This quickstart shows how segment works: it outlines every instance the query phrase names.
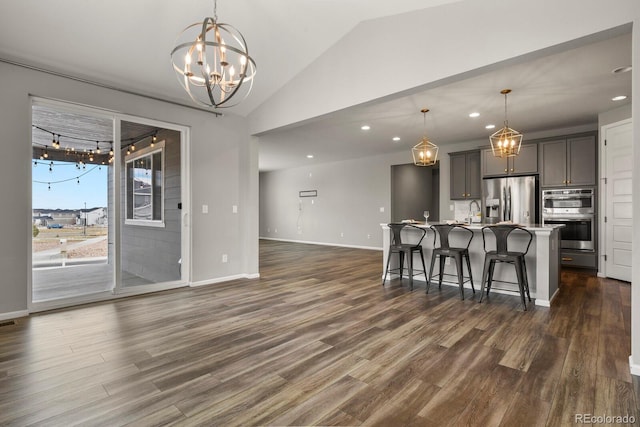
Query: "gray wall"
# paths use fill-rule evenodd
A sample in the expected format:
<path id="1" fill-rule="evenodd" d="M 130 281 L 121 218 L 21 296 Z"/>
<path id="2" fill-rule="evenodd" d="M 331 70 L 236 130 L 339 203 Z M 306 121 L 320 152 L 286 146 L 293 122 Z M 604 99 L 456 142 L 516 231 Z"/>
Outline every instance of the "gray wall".
<path id="1" fill-rule="evenodd" d="M 157 133 L 158 141 L 164 141 L 164 227 L 154 227 L 125 224 L 125 202 L 121 206 L 122 229 L 121 246 L 121 266 L 122 270 L 156 283 L 180 279 L 181 237 L 181 211 L 177 208 L 181 200 L 181 181 L 180 133 L 176 131 L 163 129 Z M 121 200 L 126 201 L 126 173 L 121 173 Z M 148 142 L 144 144 L 136 144 L 140 150 L 146 146 Z M 127 158 L 122 156 L 122 171 Z M 127 126 L 125 121 L 122 126 Z"/>
<path id="2" fill-rule="evenodd" d="M 408 164 L 391 166 L 391 220 L 397 222 L 405 219 L 424 220 L 424 210 L 430 211 L 429 221 L 438 221 L 439 213 L 439 167 L 417 167 L 412 163 Z"/>
<path id="3" fill-rule="evenodd" d="M 29 254 L 31 193 L 30 95 L 70 102 L 182 125 L 190 127 L 191 153 L 188 170 L 191 181 L 191 214 L 187 221 L 187 231 L 192 234 L 191 255 L 191 281 L 202 283 L 240 275 L 254 275 L 258 273 L 257 216 L 257 144 L 249 139 L 246 119 L 230 114 L 217 118 L 208 113 L 117 91 L 5 63 L 0 61 L 0 80 L 12 83 L 0 85 L 0 127 L 3 131 L 3 154 L 0 158 L 0 194 L 4 200 L 0 223 L 0 235 L 4 236 L 0 244 L 0 317 L 27 311 L 29 298 L 27 291 L 30 278 Z M 201 214 L 201 204 L 209 204 L 209 214 Z M 228 255 L 228 263 L 222 263 L 220 257 L 223 253 Z M 232 205 L 238 205 L 238 213 L 232 213 Z"/>
<path id="4" fill-rule="evenodd" d="M 392 154 L 260 173 L 260 237 L 309 242 L 378 248 L 382 248 L 382 232 L 380 224 L 390 222 L 391 190 L 391 166 L 412 162 L 409 148 Z M 440 185 L 439 216 L 441 220 L 454 218 L 454 212 L 449 210 L 449 152 L 478 148 L 479 141 L 442 146 L 439 150 L 440 166 L 439 179 Z M 318 190 L 318 198 L 298 198 L 298 190 Z"/>

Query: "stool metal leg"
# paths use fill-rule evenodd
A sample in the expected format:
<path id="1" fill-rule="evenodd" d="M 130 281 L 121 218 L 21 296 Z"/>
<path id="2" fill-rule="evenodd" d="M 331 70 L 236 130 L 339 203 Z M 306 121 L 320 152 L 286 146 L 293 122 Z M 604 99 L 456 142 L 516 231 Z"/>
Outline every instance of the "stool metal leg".
<path id="1" fill-rule="evenodd" d="M 421 246 L 420 245 L 419 251 L 423 268 L 423 272 L 425 276 L 425 279 L 427 283 L 427 287 L 429 283 L 429 277 L 427 276 L 427 272 L 426 268 L 423 254 L 423 250 Z"/>
<path id="2" fill-rule="evenodd" d="M 529 288 L 528 277 L 525 257 L 523 255 L 522 259 L 523 269 L 525 284 L 525 288 L 529 302 L 531 302 L 531 300 Z"/>
<path id="3" fill-rule="evenodd" d="M 391 250 L 389 250 L 385 272 L 384 277 L 382 282 L 382 286 L 386 285 L 385 284 L 389 268 L 389 263 L 390 265 L 391 258 L 393 251 Z"/>
<path id="4" fill-rule="evenodd" d="M 441 289 L 443 275 L 446 258 L 447 257 L 442 255 L 442 254 L 440 255 L 439 256 L 439 279 L 438 283 L 439 285 L 439 289 Z"/>
<path id="5" fill-rule="evenodd" d="M 466 258 L 466 262 L 470 280 L 471 285 L 473 293 L 475 294 L 475 290 L 473 280 L 470 262 L 470 258 L 468 253 L 462 256 L 465 258 Z"/>
<path id="6" fill-rule="evenodd" d="M 525 312 L 527 310 L 525 298 L 525 294 L 523 274 L 522 263 L 520 259 L 518 259 L 514 264 L 516 269 L 516 273 L 519 287 L 521 299 L 523 306 Z"/>
<path id="7" fill-rule="evenodd" d="M 490 267 L 492 262 L 489 258 L 485 256 L 482 279 L 481 281 L 480 296 L 479 303 L 481 303 L 484 296 L 484 292 L 487 280 L 488 280 L 488 276 Z"/>
<path id="8" fill-rule="evenodd" d="M 460 290 L 461 301 L 462 300 L 464 300 L 464 283 L 463 272 L 462 270 L 463 266 L 461 257 L 459 253 L 458 253 L 454 256 L 453 256 L 456 266 L 458 282 Z"/>
<path id="9" fill-rule="evenodd" d="M 489 273 L 487 281 L 487 295 L 488 295 L 492 285 L 493 278 L 496 262 L 496 260 L 491 260 L 491 262 L 489 268 Z"/>
<path id="10" fill-rule="evenodd" d="M 428 294 L 431 281 L 433 280 L 431 280 L 433 277 L 433 271 L 437 255 L 433 254 L 432 255 L 430 265 L 429 276 L 427 280 L 426 293 Z"/>
<path id="11" fill-rule="evenodd" d="M 409 268 L 409 277 L 410 289 L 413 290 L 413 251 L 409 250 L 407 254 L 408 258 L 409 258 L 408 262 Z"/>

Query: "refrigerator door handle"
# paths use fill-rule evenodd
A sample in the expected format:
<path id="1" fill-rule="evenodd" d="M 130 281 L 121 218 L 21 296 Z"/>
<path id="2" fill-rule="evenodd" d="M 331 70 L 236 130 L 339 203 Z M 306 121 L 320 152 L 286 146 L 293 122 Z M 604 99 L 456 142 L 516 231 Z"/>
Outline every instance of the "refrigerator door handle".
<path id="1" fill-rule="evenodd" d="M 508 192 L 508 212 L 506 220 L 512 221 L 512 197 L 511 186 L 509 186 L 507 190 Z"/>
<path id="2" fill-rule="evenodd" d="M 502 187 L 502 196 L 501 205 L 502 211 L 500 217 L 501 222 L 506 220 L 507 210 L 507 196 L 506 187 Z"/>

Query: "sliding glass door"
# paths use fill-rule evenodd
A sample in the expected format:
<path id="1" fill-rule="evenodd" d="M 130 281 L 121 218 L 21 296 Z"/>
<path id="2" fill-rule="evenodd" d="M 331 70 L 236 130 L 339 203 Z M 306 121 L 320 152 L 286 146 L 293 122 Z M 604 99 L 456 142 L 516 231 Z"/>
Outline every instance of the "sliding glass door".
<path id="1" fill-rule="evenodd" d="M 32 110 L 31 166 L 32 170 L 31 307 L 36 310 L 110 298 L 120 294 L 141 293 L 181 286 L 187 284 L 188 233 L 183 232 L 186 209 L 182 209 L 187 181 L 184 166 L 186 159 L 186 129 L 164 125 L 160 122 L 115 115 L 96 110 L 43 100 L 34 100 Z"/>
<path id="2" fill-rule="evenodd" d="M 121 121 L 121 166 L 120 187 L 121 201 L 120 232 L 121 251 L 120 262 L 121 284 L 123 288 L 137 289 L 143 285 L 180 282 L 182 275 L 182 234 L 181 133 L 175 130 L 125 121 Z"/>

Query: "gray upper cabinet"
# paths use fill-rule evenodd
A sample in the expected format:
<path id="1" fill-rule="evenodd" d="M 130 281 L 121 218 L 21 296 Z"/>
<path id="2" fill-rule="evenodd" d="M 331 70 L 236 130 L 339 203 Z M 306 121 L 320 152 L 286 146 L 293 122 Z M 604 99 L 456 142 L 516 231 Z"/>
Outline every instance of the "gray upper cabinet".
<path id="1" fill-rule="evenodd" d="M 542 159 L 542 167 L 541 186 L 546 187 L 585 186 L 596 185 L 596 138 L 594 134 L 585 136 L 571 137 L 543 142 L 539 144 L 540 155 Z"/>
<path id="2" fill-rule="evenodd" d="M 568 185 L 577 186 L 591 186 L 597 184 L 596 141 L 596 136 L 588 136 L 584 137 L 572 138 L 567 139 L 567 157 Z"/>
<path id="3" fill-rule="evenodd" d="M 491 149 L 482 150 L 482 177 L 495 176 L 532 174 L 538 173 L 538 149 L 537 144 L 526 144 L 521 146 L 520 152 L 518 156 L 510 157 L 506 158 L 494 157 Z"/>
<path id="4" fill-rule="evenodd" d="M 464 152 L 450 153 L 450 200 L 479 199 L 481 196 L 480 155 L 479 150 Z"/>

